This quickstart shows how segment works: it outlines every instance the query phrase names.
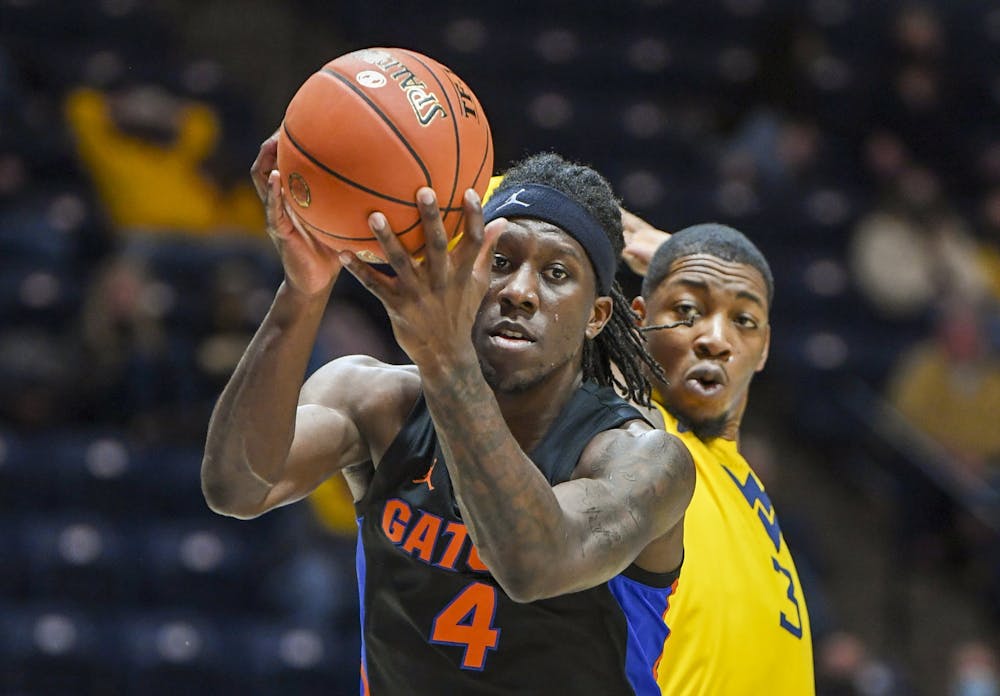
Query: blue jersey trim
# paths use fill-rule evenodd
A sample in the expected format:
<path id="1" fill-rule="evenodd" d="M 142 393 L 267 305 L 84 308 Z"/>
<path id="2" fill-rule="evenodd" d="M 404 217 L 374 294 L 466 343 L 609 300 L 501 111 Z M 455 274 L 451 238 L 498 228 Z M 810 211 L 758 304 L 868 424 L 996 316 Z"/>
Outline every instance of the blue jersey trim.
<path id="1" fill-rule="evenodd" d="M 365 642 L 365 594 L 366 564 L 361 532 L 364 516 L 357 517 L 358 531 L 356 546 L 356 573 L 358 581 L 360 625 L 361 652 L 360 659 L 362 672 L 367 675 L 366 649 Z M 359 696 L 365 696 L 365 690 L 363 681 L 359 679 Z"/>
<path id="2" fill-rule="evenodd" d="M 674 587 L 655 587 L 638 582 L 620 574 L 608 582 L 609 588 L 622 610 L 628 627 L 626 662 L 626 673 L 637 696 L 661 696 L 654 672 L 657 661 L 662 654 L 665 642 L 670 632 L 664 619 Z"/>

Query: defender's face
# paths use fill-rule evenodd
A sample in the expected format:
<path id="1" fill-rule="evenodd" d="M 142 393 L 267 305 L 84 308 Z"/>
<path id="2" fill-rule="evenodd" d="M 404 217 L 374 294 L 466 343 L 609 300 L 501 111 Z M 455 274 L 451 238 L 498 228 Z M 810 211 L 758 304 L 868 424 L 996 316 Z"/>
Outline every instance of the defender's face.
<path id="1" fill-rule="evenodd" d="M 646 335 L 650 352 L 661 365 L 669 381 L 656 385 L 665 404 L 675 415 L 695 427 L 702 426 L 733 438 L 744 408 L 752 376 L 764 367 L 769 349 L 769 335 L 767 287 L 762 274 L 753 266 L 725 261 L 709 254 L 696 254 L 676 259 L 665 279 L 649 298 L 637 297 L 632 306 L 647 326 L 670 323 L 690 318 L 694 325 L 648 331 Z"/>
<path id="2" fill-rule="evenodd" d="M 534 219 L 512 219 L 499 238 L 494 254 L 490 285 L 480 307 L 473 330 L 473 339 L 486 380 L 496 391 L 519 392 L 541 383 L 557 372 L 568 375 L 580 370 L 584 338 L 595 338 L 611 315 L 610 297 L 595 297 L 595 274 L 586 253 L 577 241 L 554 225 Z"/>

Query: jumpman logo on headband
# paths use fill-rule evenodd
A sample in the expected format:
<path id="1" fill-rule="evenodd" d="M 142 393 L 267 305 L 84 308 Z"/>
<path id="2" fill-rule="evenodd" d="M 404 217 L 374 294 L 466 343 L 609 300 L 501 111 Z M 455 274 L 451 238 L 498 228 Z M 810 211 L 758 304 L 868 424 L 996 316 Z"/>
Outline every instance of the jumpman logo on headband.
<path id="1" fill-rule="evenodd" d="M 518 200 L 517 197 L 526 190 L 524 187 L 513 193 L 501 204 L 494 211 L 498 211 L 508 205 L 519 205 L 523 207 L 530 207 L 532 204 Z"/>

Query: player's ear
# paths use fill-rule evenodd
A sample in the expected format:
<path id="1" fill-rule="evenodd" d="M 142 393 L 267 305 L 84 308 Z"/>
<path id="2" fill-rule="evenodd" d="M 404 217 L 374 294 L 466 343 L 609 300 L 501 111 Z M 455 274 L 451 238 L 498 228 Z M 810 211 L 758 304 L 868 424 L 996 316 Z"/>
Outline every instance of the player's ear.
<path id="1" fill-rule="evenodd" d="M 609 296 L 599 296 L 595 300 L 592 306 L 590 317 L 587 324 L 586 335 L 587 339 L 593 339 L 599 334 L 611 317 L 613 305 L 613 299 Z"/>
<path id="2" fill-rule="evenodd" d="M 646 317 L 646 306 L 644 298 L 641 295 L 636 297 L 632 300 L 631 307 L 637 316 L 638 320 L 637 325 L 641 326 L 644 325 Z"/>

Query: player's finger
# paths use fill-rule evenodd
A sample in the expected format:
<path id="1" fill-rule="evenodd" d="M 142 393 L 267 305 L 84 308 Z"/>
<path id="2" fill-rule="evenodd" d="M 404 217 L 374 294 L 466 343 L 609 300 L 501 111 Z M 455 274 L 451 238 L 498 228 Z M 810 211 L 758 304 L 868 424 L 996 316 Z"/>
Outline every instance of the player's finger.
<path id="1" fill-rule="evenodd" d="M 374 269 L 371 265 L 361 260 L 352 251 L 340 251 L 338 255 L 338 259 L 343 267 L 347 269 L 365 288 L 381 301 L 388 308 L 388 302 L 393 294 L 393 287 L 395 279 Z"/>
<path id="2" fill-rule="evenodd" d="M 391 228 L 385 216 L 380 212 L 374 212 L 368 217 L 369 227 L 383 249 L 386 261 L 394 270 L 399 281 L 406 284 L 413 284 L 416 280 L 416 275 L 413 258 L 402 245 Z"/>
<path id="3" fill-rule="evenodd" d="M 256 191 L 261 200 L 265 200 L 267 195 L 268 181 L 271 172 L 275 169 L 277 161 L 277 149 L 278 131 L 276 131 L 261 144 L 258 154 L 251 167 L 251 179 Z"/>
<path id="4" fill-rule="evenodd" d="M 281 186 L 280 175 L 277 170 L 271 170 L 265 181 L 263 198 L 265 206 L 267 230 L 269 234 L 278 239 L 283 239 L 287 238 L 290 226 L 287 219 L 287 214 L 284 207 Z"/>
<path id="5" fill-rule="evenodd" d="M 313 235 L 311 235 L 306 231 L 292 206 L 291 206 L 286 198 L 283 203 L 283 208 L 285 216 L 293 229 L 286 235 L 290 237 L 295 234 L 302 239 L 310 249 L 315 250 L 323 247 L 315 239 Z"/>
<path id="6" fill-rule="evenodd" d="M 463 199 L 463 232 L 455 252 L 458 264 L 473 262 L 481 252 L 484 238 L 484 227 L 481 201 L 475 190 L 470 188 L 466 190 Z"/>
<path id="7" fill-rule="evenodd" d="M 444 286 L 446 282 L 446 277 L 448 242 L 447 235 L 438 206 L 435 192 L 427 187 L 423 187 L 418 190 L 416 197 L 425 239 L 425 254 L 424 263 L 429 282 L 432 289 L 438 289 Z"/>
<path id="8" fill-rule="evenodd" d="M 496 246 L 500 235 L 505 229 L 508 223 L 507 218 L 497 218 L 486 225 L 483 231 L 483 237 L 475 260 L 474 269 L 474 273 L 483 277 L 487 277 L 492 266 Z"/>

